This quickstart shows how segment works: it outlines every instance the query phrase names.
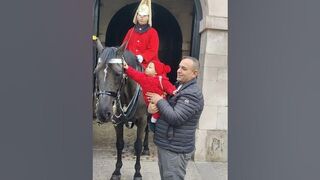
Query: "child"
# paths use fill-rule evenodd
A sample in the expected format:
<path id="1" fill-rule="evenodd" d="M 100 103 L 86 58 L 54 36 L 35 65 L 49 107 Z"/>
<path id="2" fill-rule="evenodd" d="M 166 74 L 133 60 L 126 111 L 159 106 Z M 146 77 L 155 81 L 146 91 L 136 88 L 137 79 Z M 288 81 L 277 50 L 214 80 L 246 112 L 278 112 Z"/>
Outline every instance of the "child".
<path id="1" fill-rule="evenodd" d="M 160 60 L 154 61 L 149 62 L 144 72 L 140 72 L 136 70 L 129 66 L 124 62 L 124 69 L 126 69 L 126 72 L 128 76 L 138 83 L 141 87 L 143 92 L 143 97 L 148 107 L 149 103 L 149 102 L 146 95 L 144 94 L 147 92 L 153 92 L 158 94 L 164 96 L 168 94 L 170 95 L 174 95 L 176 88 L 175 86 L 171 84 L 166 74 L 170 72 L 171 70 L 170 66 L 164 64 L 159 61 Z M 159 112 L 152 114 L 152 115 L 150 127 L 154 132 L 154 127 L 157 120 L 160 116 Z"/>

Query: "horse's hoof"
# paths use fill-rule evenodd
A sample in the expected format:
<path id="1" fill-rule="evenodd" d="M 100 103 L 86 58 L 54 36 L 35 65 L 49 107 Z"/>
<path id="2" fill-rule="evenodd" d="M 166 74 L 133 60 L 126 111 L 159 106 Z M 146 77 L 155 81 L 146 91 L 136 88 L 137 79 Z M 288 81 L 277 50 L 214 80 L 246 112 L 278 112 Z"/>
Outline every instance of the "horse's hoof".
<path id="1" fill-rule="evenodd" d="M 133 180 L 142 180 L 142 177 L 134 177 Z"/>
<path id="2" fill-rule="evenodd" d="M 121 180 L 121 175 L 111 175 L 113 176 L 109 179 L 112 180 Z"/>
<path id="3" fill-rule="evenodd" d="M 150 155 L 150 151 L 148 150 L 143 150 L 141 155 L 151 156 Z"/>

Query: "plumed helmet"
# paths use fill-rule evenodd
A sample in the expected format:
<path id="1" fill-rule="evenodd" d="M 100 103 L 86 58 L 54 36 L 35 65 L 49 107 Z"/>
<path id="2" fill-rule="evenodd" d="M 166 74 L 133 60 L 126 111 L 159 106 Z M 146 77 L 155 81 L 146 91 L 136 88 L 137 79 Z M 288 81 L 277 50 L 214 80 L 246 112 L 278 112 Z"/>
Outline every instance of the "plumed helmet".
<path id="1" fill-rule="evenodd" d="M 148 23 L 150 26 L 151 28 L 152 24 L 152 15 L 151 4 L 151 0 L 141 0 L 141 1 L 137 10 L 134 17 L 133 22 L 135 24 L 137 24 L 137 15 L 139 14 L 143 16 L 145 15 L 149 15 L 149 18 Z"/>
<path id="2" fill-rule="evenodd" d="M 149 9 L 148 5 L 144 4 L 141 4 L 137 10 L 137 14 L 144 16 L 145 15 L 149 15 Z"/>

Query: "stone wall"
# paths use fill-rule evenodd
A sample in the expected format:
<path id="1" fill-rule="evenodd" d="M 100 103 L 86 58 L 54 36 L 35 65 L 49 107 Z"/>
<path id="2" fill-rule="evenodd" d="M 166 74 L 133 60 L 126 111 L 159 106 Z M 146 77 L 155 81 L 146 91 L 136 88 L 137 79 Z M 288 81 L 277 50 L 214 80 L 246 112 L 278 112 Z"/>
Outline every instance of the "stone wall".
<path id="1" fill-rule="evenodd" d="M 196 150 L 194 159 L 197 161 L 227 161 L 227 151 L 228 110 L 228 79 L 227 75 L 228 63 L 227 59 L 228 55 L 228 33 L 227 0 L 207 0 L 201 2 L 203 13 L 203 18 L 200 23 L 201 42 L 200 49 L 200 55 L 199 59 L 201 64 L 201 73 L 199 79 L 199 84 L 202 88 L 205 100 L 205 105 L 203 113 L 200 119 L 199 126 L 197 132 Z"/>

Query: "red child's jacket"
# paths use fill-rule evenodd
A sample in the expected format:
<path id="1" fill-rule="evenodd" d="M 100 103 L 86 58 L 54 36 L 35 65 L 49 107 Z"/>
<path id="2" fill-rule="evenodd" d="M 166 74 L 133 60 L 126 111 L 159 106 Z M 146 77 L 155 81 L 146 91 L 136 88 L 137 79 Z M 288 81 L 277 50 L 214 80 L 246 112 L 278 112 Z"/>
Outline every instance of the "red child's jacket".
<path id="1" fill-rule="evenodd" d="M 145 73 L 137 71 L 131 67 L 129 66 L 127 70 L 126 71 L 127 75 L 135 81 L 141 86 L 143 94 L 144 99 L 147 105 L 149 104 L 146 94 L 146 92 L 151 92 L 156 93 L 162 96 L 164 95 L 164 92 L 170 95 L 173 95 L 173 91 L 176 90 L 176 87 L 170 83 L 168 77 L 164 76 L 158 77 L 160 76 L 153 76 L 155 77 L 147 76 Z"/>

